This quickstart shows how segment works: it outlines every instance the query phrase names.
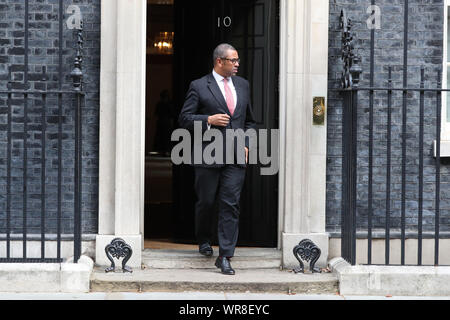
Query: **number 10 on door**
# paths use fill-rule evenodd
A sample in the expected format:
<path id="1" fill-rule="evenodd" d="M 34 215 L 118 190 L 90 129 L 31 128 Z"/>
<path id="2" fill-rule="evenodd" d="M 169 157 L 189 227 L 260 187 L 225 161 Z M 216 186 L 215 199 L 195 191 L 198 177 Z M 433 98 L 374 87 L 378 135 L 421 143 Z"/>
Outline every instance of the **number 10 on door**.
<path id="1" fill-rule="evenodd" d="M 232 19 L 228 16 L 224 17 L 223 19 L 220 17 L 217 18 L 217 24 L 218 28 L 220 28 L 222 24 L 225 27 L 230 27 L 232 22 Z"/>

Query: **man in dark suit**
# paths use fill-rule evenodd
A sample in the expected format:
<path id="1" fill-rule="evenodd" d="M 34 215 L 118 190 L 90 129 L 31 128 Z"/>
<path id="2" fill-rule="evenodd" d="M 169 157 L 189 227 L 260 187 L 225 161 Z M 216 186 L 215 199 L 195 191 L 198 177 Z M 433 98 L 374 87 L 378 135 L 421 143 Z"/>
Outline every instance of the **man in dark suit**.
<path id="1" fill-rule="evenodd" d="M 180 126 L 187 129 L 193 130 L 195 121 L 201 122 L 203 132 L 212 128 L 220 130 L 223 136 L 224 145 L 226 140 L 226 129 L 241 129 L 246 130 L 255 127 L 255 122 L 251 107 L 249 84 L 247 80 L 235 75 L 238 70 L 240 60 L 237 52 L 230 44 L 220 44 L 213 52 L 214 67 L 212 72 L 201 78 L 191 82 L 179 119 Z M 199 246 L 199 252 L 206 256 L 213 256 L 213 250 L 211 246 L 211 227 L 214 204 L 217 199 L 219 206 L 218 233 L 219 249 L 219 256 L 214 264 L 219 268 L 223 274 L 235 274 L 229 260 L 233 256 L 238 236 L 239 218 L 239 204 L 241 191 L 245 180 L 245 168 L 248 161 L 249 143 L 248 138 L 245 142 L 245 163 L 229 164 L 225 160 L 218 163 L 208 164 L 202 159 L 201 164 L 194 164 L 195 170 L 195 190 L 198 198 L 195 209 L 196 213 L 196 235 Z M 231 152 L 235 161 L 241 151 L 235 147 Z M 203 141 L 202 150 L 207 143 Z"/>

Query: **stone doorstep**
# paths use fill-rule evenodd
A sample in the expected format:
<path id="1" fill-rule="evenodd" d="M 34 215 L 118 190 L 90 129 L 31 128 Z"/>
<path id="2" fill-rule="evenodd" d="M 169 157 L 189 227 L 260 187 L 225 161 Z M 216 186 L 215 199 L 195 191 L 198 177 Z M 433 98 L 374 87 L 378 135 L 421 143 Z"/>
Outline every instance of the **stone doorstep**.
<path id="1" fill-rule="evenodd" d="M 8 263 L 0 264 L 0 292 L 20 292 L 35 293 L 42 292 L 85 293 L 89 292 L 89 280 L 93 269 L 94 263 L 92 259 L 86 256 L 81 256 L 78 263 L 73 263 L 71 259 L 63 263 Z"/>
<path id="2" fill-rule="evenodd" d="M 213 245 L 214 253 L 213 257 L 205 257 L 198 253 L 198 249 L 145 249 L 142 254 L 142 268 L 133 268 L 133 273 L 122 273 L 121 264 L 116 258 L 116 271 L 111 273 L 105 273 L 106 266 L 96 266 L 93 271 L 90 284 L 92 292 L 140 292 L 175 291 L 179 292 L 190 291 L 220 292 L 225 291 L 230 292 L 281 293 L 316 294 L 336 294 L 338 287 L 337 276 L 331 273 L 314 274 L 310 273 L 297 274 L 288 269 L 280 270 L 282 252 L 274 248 L 258 248 L 238 247 L 231 261 L 233 267 L 236 271 L 236 275 L 232 276 L 223 275 L 214 265 L 219 249 Z"/>
<path id="3" fill-rule="evenodd" d="M 394 296 L 450 296 L 450 267 L 446 266 L 399 266 L 357 265 L 353 266 L 339 256 L 329 261 L 329 269 L 336 275 L 339 282 L 339 291 L 341 295 L 345 295 Z"/>
<path id="4" fill-rule="evenodd" d="M 297 274 L 289 270 L 271 269 L 241 269 L 235 268 L 237 275 L 231 276 L 221 274 L 219 269 L 212 270 L 206 269 L 133 269 L 133 273 L 123 273 L 119 265 L 113 273 L 105 273 L 104 268 L 96 266 L 91 277 L 91 292 L 150 292 L 159 291 L 166 292 L 175 291 L 182 292 L 186 291 L 225 292 L 279 293 L 314 294 L 336 294 L 338 290 L 338 284 L 336 275 L 329 273 L 313 274 L 309 273 Z"/>
<path id="5" fill-rule="evenodd" d="M 142 259 L 145 266 L 151 269 L 216 269 L 214 263 L 218 253 L 218 248 L 213 246 L 214 254 L 212 257 L 206 257 L 199 254 L 197 250 L 154 249 L 151 250 L 147 249 L 143 251 Z M 233 268 L 242 269 L 279 268 L 281 263 L 281 251 L 269 248 L 236 248 L 235 256 L 231 259 Z"/>

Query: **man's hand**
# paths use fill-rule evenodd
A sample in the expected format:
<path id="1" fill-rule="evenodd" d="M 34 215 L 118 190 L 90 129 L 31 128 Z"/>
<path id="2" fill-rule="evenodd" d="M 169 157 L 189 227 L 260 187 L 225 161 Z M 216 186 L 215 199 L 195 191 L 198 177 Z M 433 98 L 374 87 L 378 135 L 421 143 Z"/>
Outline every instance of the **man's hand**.
<path id="1" fill-rule="evenodd" d="M 227 126 L 229 122 L 230 116 L 227 114 L 214 114 L 216 115 L 209 116 L 208 119 L 208 124 L 210 124 L 216 126 Z"/>
<path id="2" fill-rule="evenodd" d="M 248 164 L 248 156 L 249 150 L 246 146 L 245 149 L 245 153 L 246 159 L 245 157 L 246 161 L 245 159 L 246 164 Z"/>

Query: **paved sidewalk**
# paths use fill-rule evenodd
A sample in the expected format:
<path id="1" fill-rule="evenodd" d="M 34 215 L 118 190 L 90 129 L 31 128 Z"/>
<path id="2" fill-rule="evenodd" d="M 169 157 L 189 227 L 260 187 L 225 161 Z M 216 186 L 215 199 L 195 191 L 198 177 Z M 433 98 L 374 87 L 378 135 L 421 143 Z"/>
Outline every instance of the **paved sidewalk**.
<path id="1" fill-rule="evenodd" d="M 348 295 L 344 296 L 336 295 L 318 295 L 296 294 L 291 295 L 285 294 L 243 293 L 207 292 L 145 292 L 141 293 L 125 292 L 113 292 L 109 293 L 103 292 L 95 292 L 93 293 L 76 294 L 66 293 L 0 293 L 0 300 L 169 300 L 173 301 L 178 300 L 194 301 L 199 300 L 230 301 L 235 300 L 286 300 L 290 301 L 307 300 L 332 300 L 336 301 L 355 300 L 450 300 L 450 296 L 442 297 L 434 297 L 430 296 L 426 297 L 410 296 L 354 296 Z"/>
<path id="2" fill-rule="evenodd" d="M 228 292 L 243 293 L 247 292 L 256 293 L 276 293 L 285 294 L 290 293 L 316 295 L 320 294 L 333 295 L 338 291 L 338 281 L 336 276 L 329 272 L 310 274 L 312 273 L 297 274 L 289 270 L 269 269 L 236 269 L 236 275 L 230 276 L 221 274 L 219 269 L 161 269 L 147 268 L 143 270 L 134 268 L 133 273 L 124 273 L 119 270 L 113 273 L 105 273 L 104 268 L 95 267 L 91 277 L 90 292 L 134 292 L 138 293 L 145 292 L 172 292 L 176 293 L 183 292 Z"/>

